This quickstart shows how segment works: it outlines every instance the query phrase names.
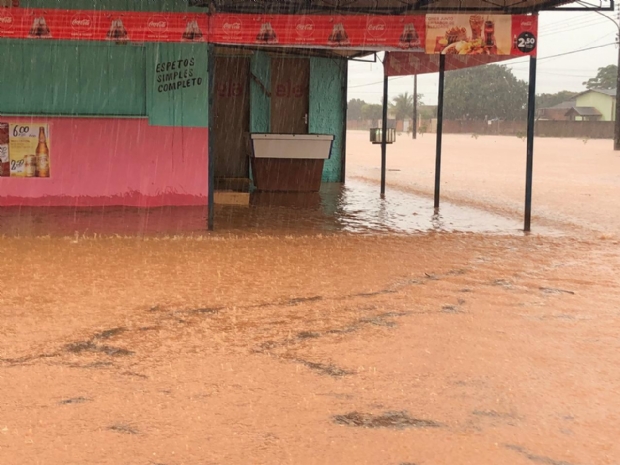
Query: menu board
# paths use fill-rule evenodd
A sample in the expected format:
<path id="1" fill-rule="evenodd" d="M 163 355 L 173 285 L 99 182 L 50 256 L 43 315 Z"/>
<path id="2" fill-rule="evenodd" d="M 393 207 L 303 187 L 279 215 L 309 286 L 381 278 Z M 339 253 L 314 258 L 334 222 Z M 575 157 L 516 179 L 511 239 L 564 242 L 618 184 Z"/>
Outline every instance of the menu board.
<path id="1" fill-rule="evenodd" d="M 9 132 L 8 157 L 10 168 L 10 177 L 25 178 L 50 178 L 50 151 L 51 143 L 49 125 L 45 123 L 9 123 Z"/>

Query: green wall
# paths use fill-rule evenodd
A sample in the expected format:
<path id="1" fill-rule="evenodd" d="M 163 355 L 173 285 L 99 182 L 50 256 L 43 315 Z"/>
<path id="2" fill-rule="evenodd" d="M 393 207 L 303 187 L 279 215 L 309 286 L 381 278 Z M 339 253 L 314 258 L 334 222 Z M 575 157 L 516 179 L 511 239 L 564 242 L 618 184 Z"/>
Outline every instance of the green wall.
<path id="1" fill-rule="evenodd" d="M 41 8 L 84 9 L 130 11 L 142 11 L 197 12 L 207 13 L 208 9 L 204 8 L 188 7 L 188 0 L 20 0 L 21 7 Z"/>
<path id="2" fill-rule="evenodd" d="M 334 134 L 336 137 L 333 144 L 331 158 L 325 162 L 323 173 L 323 182 L 342 182 L 342 172 L 344 125 L 345 92 L 346 84 L 345 80 L 347 63 L 346 59 L 317 58 L 312 57 L 310 61 L 310 86 L 309 109 L 309 133 L 317 133 Z"/>
<path id="3" fill-rule="evenodd" d="M 208 127 L 208 44 L 149 44 L 144 46 L 122 45 L 93 42 L 0 40 L 0 56 L 4 58 L 0 71 L 0 114 L 76 116 L 125 116 L 148 117 L 151 125 L 163 126 Z M 157 68 L 176 61 L 174 69 Z M 177 60 L 183 60 L 181 68 Z M 185 60 L 194 64 L 187 66 Z M 159 87 L 166 84 L 168 88 Z"/>
<path id="4" fill-rule="evenodd" d="M 251 110 L 250 119 L 250 132 L 267 133 L 270 131 L 270 98 L 261 87 L 258 83 L 251 79 L 250 90 L 250 106 Z M 270 57 L 267 53 L 258 51 L 252 55 L 250 68 L 253 75 L 257 77 L 266 89 L 270 91 L 271 83 Z"/>
<path id="5" fill-rule="evenodd" d="M 26 41 L 0 40 L 0 55 L 2 62 L 0 69 L 0 113 L 11 114 L 131 116 L 146 116 L 145 68 L 146 56 L 144 46 L 122 46 L 104 43 L 77 44 L 69 41 L 44 41 L 38 42 Z"/>

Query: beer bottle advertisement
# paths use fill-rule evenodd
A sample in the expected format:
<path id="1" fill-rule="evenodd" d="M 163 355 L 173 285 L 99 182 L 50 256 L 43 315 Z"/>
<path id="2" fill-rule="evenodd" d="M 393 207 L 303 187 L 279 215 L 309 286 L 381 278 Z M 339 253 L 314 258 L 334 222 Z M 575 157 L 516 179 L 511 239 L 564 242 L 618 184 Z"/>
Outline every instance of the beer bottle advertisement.
<path id="1" fill-rule="evenodd" d="M 10 123 L 9 128 L 9 144 L 10 176 L 24 178 L 50 178 L 51 141 L 49 129 L 49 125 L 45 123 Z"/>

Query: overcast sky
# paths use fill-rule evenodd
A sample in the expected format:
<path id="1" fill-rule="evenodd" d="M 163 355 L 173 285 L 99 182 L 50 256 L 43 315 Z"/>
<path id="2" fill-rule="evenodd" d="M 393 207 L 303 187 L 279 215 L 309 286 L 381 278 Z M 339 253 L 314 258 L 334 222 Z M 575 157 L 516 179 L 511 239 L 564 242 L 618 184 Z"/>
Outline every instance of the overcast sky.
<path id="1" fill-rule="evenodd" d="M 537 93 L 552 93 L 562 90 L 580 91 L 584 89 L 583 82 L 596 74 L 597 69 L 604 66 L 617 63 L 618 49 L 613 45 L 618 28 L 613 22 L 594 12 L 556 12 L 541 13 L 539 19 L 538 66 Z M 349 99 L 359 98 L 370 103 L 380 103 L 382 94 L 382 63 L 349 62 Z M 427 104 L 437 104 L 437 73 L 418 77 L 418 92 L 424 95 L 423 102 Z M 390 78 L 390 98 L 406 91 L 411 93 L 413 88 L 413 76 Z M 528 80 L 529 59 L 518 58 L 504 63 L 512 68 L 518 78 Z M 554 58 L 544 59 L 544 57 L 596 46 L 602 47 Z M 617 19 L 617 13 L 608 13 L 609 18 Z"/>

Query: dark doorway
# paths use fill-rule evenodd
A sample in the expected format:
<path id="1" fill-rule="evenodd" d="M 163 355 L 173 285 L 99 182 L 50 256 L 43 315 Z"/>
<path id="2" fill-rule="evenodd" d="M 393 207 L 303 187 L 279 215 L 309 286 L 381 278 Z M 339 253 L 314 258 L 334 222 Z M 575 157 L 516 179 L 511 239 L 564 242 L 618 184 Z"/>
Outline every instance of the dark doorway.
<path id="1" fill-rule="evenodd" d="M 274 58 L 272 59 L 271 76 L 271 132 L 286 134 L 308 134 L 309 85 L 310 64 L 307 58 Z"/>
<path id="2" fill-rule="evenodd" d="M 214 113 L 213 142 L 214 162 L 215 160 L 214 173 L 216 178 L 247 178 L 249 174 L 249 163 L 247 150 L 248 144 L 249 120 L 249 76 L 250 62 L 248 57 L 216 57 L 214 83 L 215 88 L 213 109 Z"/>

